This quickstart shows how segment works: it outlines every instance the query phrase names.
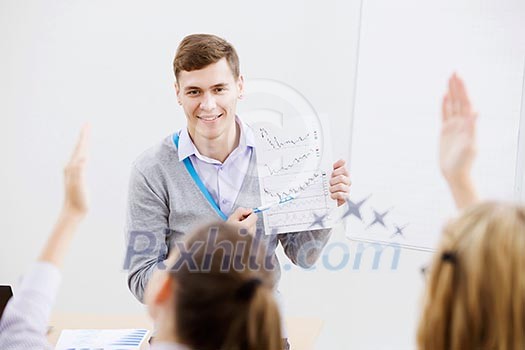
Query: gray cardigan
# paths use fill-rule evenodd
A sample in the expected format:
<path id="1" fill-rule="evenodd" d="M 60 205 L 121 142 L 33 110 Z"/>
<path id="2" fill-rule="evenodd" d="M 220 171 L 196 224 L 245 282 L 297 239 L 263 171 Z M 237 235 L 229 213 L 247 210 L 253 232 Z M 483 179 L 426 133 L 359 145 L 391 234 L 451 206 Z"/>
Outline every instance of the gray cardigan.
<path id="1" fill-rule="evenodd" d="M 143 301 L 144 289 L 158 263 L 166 258 L 169 249 L 176 247 L 172 243 L 202 225 L 222 220 L 206 199 L 178 157 L 177 150 L 170 135 L 159 144 L 144 152 L 133 164 L 130 179 L 127 207 L 126 234 L 127 255 L 124 268 L 128 270 L 128 284 L 131 291 L 139 301 Z M 319 257 L 330 236 L 331 229 L 263 236 L 268 246 L 268 253 L 273 255 L 277 264 L 276 282 L 280 277 L 280 268 L 274 251 L 280 240 L 286 254 L 294 264 L 307 268 L 312 266 Z M 241 207 L 254 208 L 261 205 L 255 153 L 253 151 L 248 170 L 233 208 Z M 257 231 L 264 232 L 263 220 L 261 216 L 257 221 Z"/>

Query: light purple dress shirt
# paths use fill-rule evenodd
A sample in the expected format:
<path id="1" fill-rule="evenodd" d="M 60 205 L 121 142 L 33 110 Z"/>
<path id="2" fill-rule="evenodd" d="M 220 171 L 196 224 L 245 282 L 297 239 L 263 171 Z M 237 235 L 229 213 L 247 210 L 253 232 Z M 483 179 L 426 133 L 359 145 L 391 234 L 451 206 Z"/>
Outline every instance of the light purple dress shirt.
<path id="1" fill-rule="evenodd" d="M 179 161 L 183 161 L 185 158 L 189 157 L 198 175 L 222 212 L 228 216 L 233 212 L 233 205 L 238 195 L 248 169 L 252 153 L 255 146 L 255 142 L 253 133 L 249 126 L 245 124 L 236 116 L 236 121 L 239 126 L 240 133 L 239 144 L 231 153 L 223 163 L 217 160 L 212 159 L 202 155 L 194 145 L 186 128 L 182 129 L 179 136 L 179 144 L 178 149 Z"/>
<path id="2" fill-rule="evenodd" d="M 57 267 L 49 263 L 41 262 L 36 262 L 24 277 L 19 287 L 14 291 L 14 295 L 9 301 L 0 320 L 0 349 L 4 350 L 39 349 L 52 349 L 51 345 L 48 344 L 46 335 L 49 317 L 56 297 L 61 280 L 61 274 Z"/>

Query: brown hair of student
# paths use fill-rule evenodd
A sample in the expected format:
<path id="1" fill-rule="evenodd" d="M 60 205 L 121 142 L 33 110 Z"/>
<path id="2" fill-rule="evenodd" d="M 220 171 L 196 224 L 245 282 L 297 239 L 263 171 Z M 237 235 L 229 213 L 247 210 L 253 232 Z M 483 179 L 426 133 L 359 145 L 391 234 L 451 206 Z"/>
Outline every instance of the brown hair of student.
<path id="1" fill-rule="evenodd" d="M 423 311 L 419 326 L 417 339 L 419 350 L 463 350 L 467 349 L 488 350 L 504 350 L 525 349 L 525 208 L 516 205 L 493 202 L 487 202 L 475 206 L 467 210 L 458 218 L 448 223 L 444 229 L 442 241 L 429 270 Z"/>
<path id="2" fill-rule="evenodd" d="M 187 251 L 192 251 L 193 264 L 179 257 L 170 273 L 176 284 L 175 290 L 176 332 L 180 342 L 192 349 L 207 350 L 273 350 L 282 349 L 281 323 L 278 308 L 273 295 L 273 266 L 265 266 L 265 252 L 250 234 L 240 231 L 237 227 L 224 223 L 217 223 L 198 230 L 185 241 Z"/>
<path id="3" fill-rule="evenodd" d="M 224 58 L 225 58 L 235 78 L 239 78 L 240 72 L 238 56 L 233 46 L 225 40 L 217 36 L 209 34 L 193 34 L 185 37 L 179 45 L 173 63 L 173 69 L 177 80 L 181 71 L 188 71 L 199 70 Z"/>

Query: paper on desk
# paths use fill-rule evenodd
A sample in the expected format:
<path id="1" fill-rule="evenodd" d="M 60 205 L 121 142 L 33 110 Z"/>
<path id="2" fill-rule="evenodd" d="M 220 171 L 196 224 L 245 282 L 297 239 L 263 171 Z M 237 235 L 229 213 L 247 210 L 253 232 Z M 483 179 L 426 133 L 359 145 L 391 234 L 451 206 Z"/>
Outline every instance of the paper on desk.
<path id="1" fill-rule="evenodd" d="M 110 349 L 131 350 L 140 349 L 142 345 L 149 337 L 149 331 L 145 329 L 105 329 L 101 330 L 93 329 L 87 329 L 69 330 L 67 329 L 62 331 L 56 346 L 56 350 L 76 349 L 78 348 L 94 350 Z"/>

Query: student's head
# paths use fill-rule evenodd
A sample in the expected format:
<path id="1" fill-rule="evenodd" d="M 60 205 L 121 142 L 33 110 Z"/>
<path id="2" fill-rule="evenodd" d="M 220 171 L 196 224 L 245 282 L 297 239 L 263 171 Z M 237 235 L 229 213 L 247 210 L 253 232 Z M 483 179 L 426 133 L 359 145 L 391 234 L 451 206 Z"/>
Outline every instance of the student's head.
<path id="1" fill-rule="evenodd" d="M 183 242 L 185 248 L 173 257 L 174 266 L 168 271 L 158 273 L 146 291 L 146 302 L 154 319 L 170 329 L 174 340 L 192 349 L 207 350 L 225 349 L 270 350 L 282 348 L 280 316 L 273 294 L 273 272 L 264 266 L 265 253 L 249 234 L 239 232 L 238 228 L 225 223 L 217 223 L 202 228 L 192 234 Z"/>
<path id="2" fill-rule="evenodd" d="M 193 34 L 184 38 L 178 48 L 173 63 L 173 67 L 176 79 L 175 86 L 179 104 L 183 107 L 188 123 L 188 130 L 193 138 L 203 137 L 207 139 L 212 139 L 218 137 L 235 126 L 235 119 L 237 100 L 242 97 L 243 87 L 243 78 L 240 74 L 239 61 L 237 54 L 233 46 L 225 40 L 214 35 L 206 34 Z"/>
<path id="3" fill-rule="evenodd" d="M 469 209 L 458 218 L 450 222 L 444 229 L 442 241 L 429 270 L 423 313 L 420 321 L 418 333 L 418 345 L 420 349 L 431 350 L 496 349 L 525 349 L 525 208 L 508 204 L 491 202 L 477 205 Z"/>

